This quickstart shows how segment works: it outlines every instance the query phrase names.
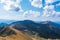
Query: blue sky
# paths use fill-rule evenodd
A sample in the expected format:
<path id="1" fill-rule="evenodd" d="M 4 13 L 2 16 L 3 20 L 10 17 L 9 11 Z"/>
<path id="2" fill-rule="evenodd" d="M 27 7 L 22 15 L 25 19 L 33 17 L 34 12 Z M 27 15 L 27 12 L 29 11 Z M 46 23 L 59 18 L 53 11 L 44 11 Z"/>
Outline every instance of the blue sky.
<path id="1" fill-rule="evenodd" d="M 54 21 L 60 21 L 60 0 L 0 0 L 0 19 L 4 19 L 13 20 L 28 20 L 41 21 L 45 21 L 49 20 Z"/>

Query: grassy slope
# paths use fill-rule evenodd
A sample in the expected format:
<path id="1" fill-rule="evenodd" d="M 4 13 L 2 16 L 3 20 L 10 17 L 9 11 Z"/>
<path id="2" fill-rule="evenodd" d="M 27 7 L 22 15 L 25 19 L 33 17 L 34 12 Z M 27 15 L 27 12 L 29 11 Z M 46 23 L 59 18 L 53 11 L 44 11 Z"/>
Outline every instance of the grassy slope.
<path id="1" fill-rule="evenodd" d="M 15 36 L 14 34 L 9 36 L 4 37 L 0 37 L 0 40 L 32 40 L 30 37 L 17 30 L 11 27 L 9 28 L 17 33 L 16 34 Z"/>

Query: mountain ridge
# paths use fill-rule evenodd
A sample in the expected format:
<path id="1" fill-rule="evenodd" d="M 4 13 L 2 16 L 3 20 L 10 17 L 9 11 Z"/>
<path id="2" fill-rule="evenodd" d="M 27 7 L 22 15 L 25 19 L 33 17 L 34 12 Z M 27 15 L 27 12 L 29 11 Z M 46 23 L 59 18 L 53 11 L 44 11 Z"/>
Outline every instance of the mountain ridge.
<path id="1" fill-rule="evenodd" d="M 29 35 L 29 36 L 26 36 L 30 38 L 31 37 L 31 38 L 38 37 L 39 39 L 42 38 L 42 39 L 60 39 L 60 31 L 59 31 L 60 30 L 60 25 L 54 22 L 51 21 L 45 21 L 40 23 L 36 23 L 36 22 L 30 20 L 24 20 L 24 21 L 16 21 L 16 22 L 13 22 L 11 24 L 8 24 L 9 25 L 3 26 L 3 28 L 0 29 L 0 30 L 7 26 L 7 29 L 8 27 L 11 27 L 19 31 L 21 31 L 22 33 L 26 35 Z M 7 32 L 10 33 L 10 32 Z M 17 33 L 20 34 L 17 32 Z M 14 37 L 15 35 L 13 36 Z M 9 28 L 9 29 L 11 29 Z M 29 36 L 31 36 L 29 37 Z M 33 36 L 35 36 L 33 37 Z M 5 29 L 6 30 L 6 29 Z M 5 31 L 4 31 L 5 32 Z M 18 38 L 19 39 L 19 38 Z"/>
<path id="2" fill-rule="evenodd" d="M 0 30 L 0 40 L 32 40 L 29 36 L 24 34 L 20 31 L 16 29 L 11 26 L 7 27 L 2 27 L 4 28 Z"/>
<path id="3" fill-rule="evenodd" d="M 37 32 L 39 36 L 45 37 L 44 38 L 53 38 L 54 39 L 54 38 L 60 38 L 60 31 L 59 31 L 60 30 L 60 24 L 59 27 L 58 26 L 56 26 L 57 23 L 51 22 L 51 21 L 46 21 L 47 23 L 46 24 L 40 23 L 40 24 L 36 23 L 30 20 L 25 20 L 25 21 L 17 21 L 17 22 L 11 23 L 16 26 L 13 26 L 15 28 L 24 32 L 26 29 L 29 33 L 32 33 L 32 31 Z M 47 34 L 47 33 L 49 33 Z M 44 23 L 45 23 L 45 22 Z M 48 35 L 48 36 L 47 36 Z"/>

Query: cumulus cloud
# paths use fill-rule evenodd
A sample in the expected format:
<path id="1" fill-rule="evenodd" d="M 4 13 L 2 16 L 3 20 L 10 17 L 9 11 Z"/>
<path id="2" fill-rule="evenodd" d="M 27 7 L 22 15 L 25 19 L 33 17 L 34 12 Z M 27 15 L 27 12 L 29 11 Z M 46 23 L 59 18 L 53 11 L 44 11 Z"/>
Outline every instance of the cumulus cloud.
<path id="1" fill-rule="evenodd" d="M 58 0 L 45 0 L 46 5 L 47 4 L 50 4 L 57 1 Z"/>
<path id="2" fill-rule="evenodd" d="M 44 8 L 43 15 L 41 16 L 49 17 L 53 16 L 55 14 L 54 5 L 46 5 Z"/>
<path id="3" fill-rule="evenodd" d="M 32 6 L 39 8 L 42 8 L 43 6 L 42 0 L 30 0 Z M 49 4 L 51 4 L 57 1 L 60 1 L 58 0 L 45 0 L 45 5 L 44 3 L 45 6 Z"/>
<path id="4" fill-rule="evenodd" d="M 3 6 L 5 10 L 9 10 L 18 11 L 21 9 L 21 5 L 20 4 L 21 0 L 0 0 L 0 3 L 4 3 L 6 5 Z"/>
<path id="5" fill-rule="evenodd" d="M 56 5 L 56 6 L 60 6 L 60 3 L 59 3 L 57 4 Z"/>
<path id="6" fill-rule="evenodd" d="M 44 9 L 43 14 L 42 16 L 45 17 L 60 17 L 60 12 L 55 11 L 54 6 L 55 5 L 47 5 L 42 9 Z"/>
<path id="7" fill-rule="evenodd" d="M 56 12 L 55 17 L 60 17 L 60 12 Z"/>
<path id="8" fill-rule="evenodd" d="M 22 15 L 16 14 L 12 15 L 14 14 L 4 13 L 2 14 L 0 14 L 0 19 L 4 19 L 11 20 L 24 20 L 24 17 Z M 4 14 L 4 15 L 3 16 L 3 14 Z"/>
<path id="9" fill-rule="evenodd" d="M 36 11 L 28 10 L 30 11 L 25 11 L 23 15 L 24 17 L 33 18 L 31 17 L 35 18 L 33 17 L 39 17 L 40 16 L 40 12 Z"/>
<path id="10" fill-rule="evenodd" d="M 25 11 L 24 9 L 23 11 L 20 4 L 22 0 L 0 0 L 0 3 L 3 3 L 5 5 L 3 6 L 5 10 L 16 11 L 20 11 L 15 14 L 15 11 L 13 15 L 13 11 L 11 15 L 11 12 L 10 14 L 8 13 L 3 15 L 3 13 L 0 17 L 0 19 L 5 19 L 3 18 L 8 19 L 18 20 L 22 20 L 25 19 L 23 20 L 28 19 L 30 20 L 31 19 L 35 20 L 33 19 L 38 20 L 36 19 L 40 20 L 45 20 L 46 19 L 46 20 L 50 18 L 48 17 L 54 17 L 52 16 L 56 17 L 60 17 L 60 12 L 56 12 L 54 9 L 54 5 L 50 4 L 52 3 L 56 1 L 57 0 L 45 0 L 46 5 L 45 3 L 44 5 L 46 6 L 43 6 L 42 1 L 43 0 L 30 0 L 32 6 L 37 7 L 35 8 L 42 8 L 43 10 L 42 9 L 43 13 L 43 14 L 38 11 L 28 10 Z M 59 6 L 60 4 L 60 3 L 56 5 L 57 6 Z M 51 5 L 48 5 L 49 4 Z M 37 9 L 37 10 L 38 10 L 39 9 Z M 45 18 L 45 19 L 44 19 L 44 18 Z"/>
<path id="11" fill-rule="evenodd" d="M 30 0 L 32 6 L 40 8 L 43 7 L 42 4 L 42 0 Z"/>
<path id="12" fill-rule="evenodd" d="M 0 16 L 0 20 L 1 18 L 4 19 L 15 20 L 17 20 L 18 19 L 19 21 L 19 17 L 17 16 L 13 16 L 9 14 L 4 15 Z"/>
<path id="13" fill-rule="evenodd" d="M 23 12 L 19 12 L 19 14 L 17 13 L 12 14 L 14 13 L 8 13 L 2 12 L 2 14 L 0 14 L 0 19 L 4 19 L 15 20 L 22 20 L 29 19 L 30 20 L 35 19 L 40 17 L 40 12 L 31 10 L 30 10 Z M 3 16 L 3 14 L 4 14 L 4 15 Z"/>

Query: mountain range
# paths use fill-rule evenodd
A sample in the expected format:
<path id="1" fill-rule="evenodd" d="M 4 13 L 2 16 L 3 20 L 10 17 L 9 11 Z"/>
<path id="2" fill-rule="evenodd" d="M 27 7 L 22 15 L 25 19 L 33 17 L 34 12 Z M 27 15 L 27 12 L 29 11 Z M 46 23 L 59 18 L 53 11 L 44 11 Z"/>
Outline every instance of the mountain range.
<path id="1" fill-rule="evenodd" d="M 22 32 L 23 34 L 25 34 L 25 35 L 29 35 L 27 38 L 31 37 L 32 38 L 32 37 L 34 38 L 34 37 L 39 37 L 39 40 L 41 37 L 42 39 L 60 39 L 60 24 L 51 21 L 44 21 L 39 23 L 36 23 L 37 22 L 31 21 L 32 20 L 16 21 L 16 22 L 12 22 L 12 23 L 6 25 L 1 27 L 0 30 L 2 30 L 3 28 L 5 28 L 5 27 L 8 28 L 8 27 L 10 28 L 11 26 L 14 29 Z M 0 33 L 3 32 L 3 31 L 0 32 Z M 8 33 L 10 33 L 9 31 Z M 3 35 L 2 33 L 1 35 Z M 5 29 L 7 31 L 7 30 Z M 6 26 L 7 26 L 7 27 Z M 5 32 L 5 31 L 4 31 Z M 6 33 L 7 34 L 7 33 Z M 19 33 L 18 34 L 19 34 Z M 10 35 L 10 34 L 9 35 Z"/>

